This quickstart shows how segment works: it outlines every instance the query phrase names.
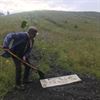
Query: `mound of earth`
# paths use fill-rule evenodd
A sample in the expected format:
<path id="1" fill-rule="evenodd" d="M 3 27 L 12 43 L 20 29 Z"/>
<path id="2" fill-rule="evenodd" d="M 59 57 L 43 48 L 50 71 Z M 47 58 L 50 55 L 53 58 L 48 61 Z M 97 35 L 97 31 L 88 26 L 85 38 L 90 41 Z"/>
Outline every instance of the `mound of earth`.
<path id="1" fill-rule="evenodd" d="M 83 80 L 80 82 L 74 83 L 66 85 L 53 87 L 43 89 L 40 84 L 39 79 L 35 80 L 30 84 L 28 84 L 25 90 L 25 91 L 12 90 L 12 91 L 7 93 L 4 98 L 4 100 L 100 100 L 100 80 L 98 80 L 94 77 L 89 75 L 79 75 L 78 73 L 78 76 Z M 52 69 L 52 70 L 46 74 L 46 78 L 51 77 L 60 76 L 64 75 L 73 74 L 73 72 L 67 72 L 57 67 L 53 68 Z"/>

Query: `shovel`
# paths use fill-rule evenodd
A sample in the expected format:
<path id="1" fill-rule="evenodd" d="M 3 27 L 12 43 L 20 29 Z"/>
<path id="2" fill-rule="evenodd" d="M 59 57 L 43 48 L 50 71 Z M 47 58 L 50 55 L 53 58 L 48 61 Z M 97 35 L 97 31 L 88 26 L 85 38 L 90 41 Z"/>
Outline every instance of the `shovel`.
<path id="1" fill-rule="evenodd" d="M 64 85 L 76 82 L 81 81 L 81 80 L 76 74 L 63 76 L 57 77 L 52 78 L 44 79 L 44 73 L 37 69 L 37 68 L 30 64 L 21 59 L 13 53 L 8 49 L 7 49 L 0 47 L 1 48 L 5 50 L 10 54 L 16 58 L 23 63 L 27 65 L 37 71 L 40 77 L 40 82 L 43 88 L 45 88 L 57 86 Z"/>
<path id="2" fill-rule="evenodd" d="M 40 79 L 44 79 L 44 75 L 46 75 L 41 71 L 35 67 L 33 65 L 26 62 L 19 57 L 13 53 L 8 49 L 4 48 L 0 46 L 0 48 L 6 51 L 14 57 L 16 58 L 23 63 L 27 65 L 33 69 L 37 71 L 40 77 Z"/>

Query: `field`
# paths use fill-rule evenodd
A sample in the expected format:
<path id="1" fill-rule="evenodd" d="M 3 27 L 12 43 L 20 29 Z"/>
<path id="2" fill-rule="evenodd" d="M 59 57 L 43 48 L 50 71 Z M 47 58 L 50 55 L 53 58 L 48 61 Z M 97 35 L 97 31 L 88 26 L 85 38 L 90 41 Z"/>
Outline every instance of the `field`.
<path id="1" fill-rule="evenodd" d="M 2 45 L 4 36 L 9 32 L 13 32 L 26 31 L 28 27 L 33 25 L 37 27 L 40 33 L 35 40 L 35 42 L 33 50 L 31 54 L 31 62 L 36 63 L 39 68 L 45 73 L 46 73 L 56 66 L 66 71 L 77 73 L 81 75 L 85 74 L 91 76 L 96 77 L 96 79 L 100 80 L 100 29 L 100 13 L 94 12 L 71 12 L 51 11 L 36 11 L 32 12 L 29 12 L 14 14 L 6 16 L 0 16 L 0 45 Z M 0 58 L 0 96 L 2 96 L 12 88 L 12 85 L 14 85 L 15 69 L 14 65 L 11 59 L 5 59 L 1 57 Z M 21 28 L 21 22 L 25 20 L 26 22 L 27 20 L 27 27 L 24 29 Z M 39 76 L 35 75 L 35 79 Z M 1 50 L 0 50 L 1 53 L 3 51 Z"/>

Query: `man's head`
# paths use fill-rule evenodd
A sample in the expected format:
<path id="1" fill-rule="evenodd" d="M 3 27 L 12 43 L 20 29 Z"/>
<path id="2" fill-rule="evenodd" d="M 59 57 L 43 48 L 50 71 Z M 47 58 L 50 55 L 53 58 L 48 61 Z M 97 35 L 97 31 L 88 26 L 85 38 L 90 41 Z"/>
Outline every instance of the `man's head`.
<path id="1" fill-rule="evenodd" d="M 34 38 L 37 34 L 37 28 L 32 26 L 30 28 L 29 26 L 28 33 L 29 34 L 30 38 Z"/>

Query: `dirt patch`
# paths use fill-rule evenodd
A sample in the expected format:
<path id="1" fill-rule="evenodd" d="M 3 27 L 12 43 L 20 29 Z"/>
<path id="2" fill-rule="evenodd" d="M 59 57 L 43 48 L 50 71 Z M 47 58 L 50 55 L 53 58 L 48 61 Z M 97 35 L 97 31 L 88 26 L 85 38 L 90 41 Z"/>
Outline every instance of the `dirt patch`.
<path id="1" fill-rule="evenodd" d="M 12 90 L 12 91 L 7 93 L 4 98 L 4 100 L 100 100 L 100 80 L 97 80 L 95 77 L 87 75 L 79 75 L 78 73 L 79 76 L 82 80 L 82 82 L 75 83 L 67 85 L 52 87 L 53 88 L 48 88 L 44 89 L 42 88 L 40 83 L 38 79 L 33 81 L 34 82 L 28 85 L 27 86 L 25 91 L 18 91 Z M 61 69 L 57 67 L 53 68 L 52 67 L 51 71 L 46 74 L 46 78 L 49 77 L 60 76 L 64 75 L 73 74 L 73 72 L 66 72 L 66 71 Z"/>

